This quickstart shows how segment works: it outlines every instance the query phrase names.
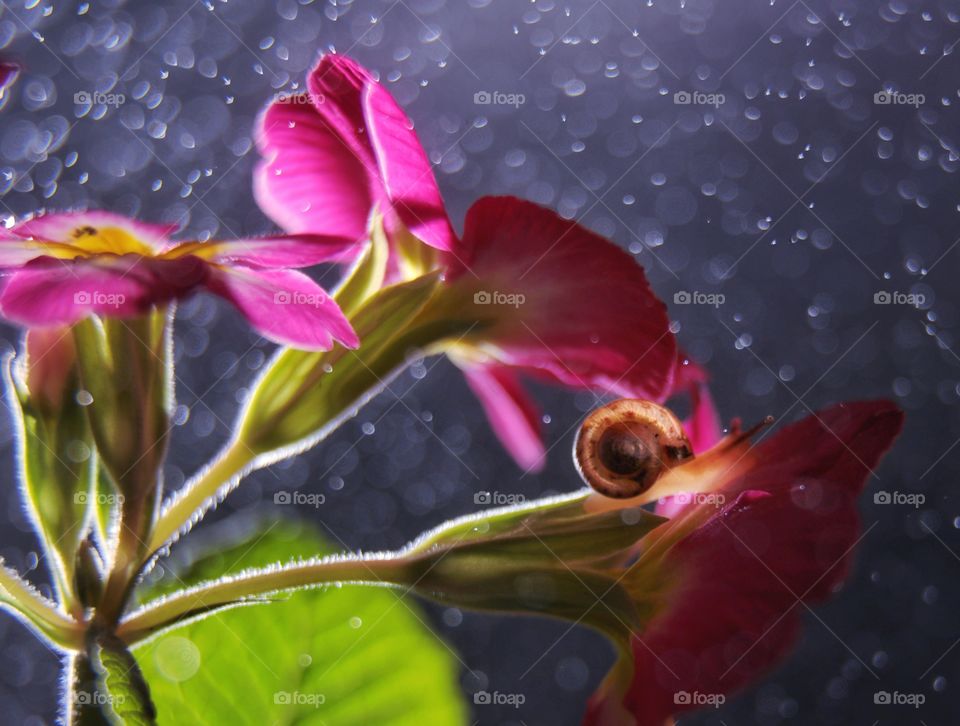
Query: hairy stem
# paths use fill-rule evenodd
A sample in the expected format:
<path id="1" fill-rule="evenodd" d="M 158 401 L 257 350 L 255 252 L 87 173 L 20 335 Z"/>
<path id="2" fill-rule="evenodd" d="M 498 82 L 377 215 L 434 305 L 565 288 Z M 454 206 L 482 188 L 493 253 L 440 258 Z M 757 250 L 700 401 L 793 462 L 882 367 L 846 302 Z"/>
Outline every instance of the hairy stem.
<path id="1" fill-rule="evenodd" d="M 218 491 L 245 475 L 255 459 L 255 454 L 240 442 L 235 441 L 224 449 L 211 464 L 185 485 L 162 510 L 154 525 L 147 549 L 151 555 L 161 548 L 177 535 L 179 531 L 202 513 L 206 502 L 216 497 Z"/>
<path id="2" fill-rule="evenodd" d="M 63 648 L 76 650 L 81 647 L 83 638 L 83 626 L 79 623 L 58 610 L 38 593 L 32 586 L 3 564 L 0 559 L 0 605 L 4 605 L 13 613 L 28 623 L 38 633 L 51 642 Z"/>
<path id="3" fill-rule="evenodd" d="M 217 608 L 246 601 L 255 602 L 273 594 L 300 588 L 334 583 L 385 586 L 402 586 L 410 584 L 411 575 L 416 569 L 407 557 L 391 555 L 364 557 L 350 555 L 332 557 L 290 565 L 256 569 L 200 585 L 157 600 L 134 612 L 118 626 L 117 635 L 129 645 L 175 623 Z"/>

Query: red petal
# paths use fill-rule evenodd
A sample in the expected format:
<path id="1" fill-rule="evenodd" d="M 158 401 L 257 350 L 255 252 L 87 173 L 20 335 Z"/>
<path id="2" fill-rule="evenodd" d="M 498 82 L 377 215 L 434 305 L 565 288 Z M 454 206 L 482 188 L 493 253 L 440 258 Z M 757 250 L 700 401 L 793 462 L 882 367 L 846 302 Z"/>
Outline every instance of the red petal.
<path id="1" fill-rule="evenodd" d="M 491 295 L 523 295 L 522 302 L 498 304 L 495 297 L 488 306 L 468 308 L 467 313 L 496 320 L 492 326 L 480 326 L 470 342 L 495 347 L 494 355 L 505 364 L 520 367 L 568 386 L 624 396 L 662 400 L 669 392 L 677 349 L 664 305 L 652 292 L 641 267 L 631 257 L 608 240 L 533 203 L 510 197 L 485 197 L 476 202 L 467 213 L 463 243 L 450 263 L 449 277 L 456 284 Z"/>
<path id="2" fill-rule="evenodd" d="M 786 655 L 797 631 L 802 604 L 823 599 L 845 578 L 859 530 L 855 500 L 870 472 L 899 433 L 903 415 L 891 402 L 844 403 L 800 421 L 757 445 L 751 468 L 718 490 L 727 495 L 727 504 L 699 527 L 672 547 L 658 567 L 675 579 L 662 613 L 656 616 L 634 644 L 636 675 L 623 703 L 641 726 L 660 726 L 670 714 L 698 707 L 676 702 L 676 693 L 727 694 L 752 682 Z M 585 718 L 588 723 L 603 723 L 604 703 L 598 693 Z"/>

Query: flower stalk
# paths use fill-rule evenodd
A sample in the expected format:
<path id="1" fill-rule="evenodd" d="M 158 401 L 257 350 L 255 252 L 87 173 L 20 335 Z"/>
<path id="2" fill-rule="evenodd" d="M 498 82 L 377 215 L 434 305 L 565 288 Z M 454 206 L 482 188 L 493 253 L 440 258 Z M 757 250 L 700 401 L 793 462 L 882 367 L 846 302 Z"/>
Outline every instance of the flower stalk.
<path id="1" fill-rule="evenodd" d="M 52 644 L 64 649 L 77 649 L 82 645 L 83 625 L 60 611 L 51 603 L 44 598 L 29 584 L 22 579 L 0 559 L 0 604 L 29 625 L 36 633 Z"/>
<path id="2" fill-rule="evenodd" d="M 281 563 L 202 584 L 147 604 L 119 623 L 118 635 L 130 645 L 159 631 L 224 607 L 265 602 L 280 593 L 336 583 L 399 587 L 447 604 L 480 610 L 535 613 L 577 621 L 596 628 L 622 644 L 656 610 L 656 601 L 639 592 L 629 592 L 618 583 L 622 570 L 613 563 L 618 555 L 625 555 L 638 540 L 665 521 L 636 507 L 597 513 L 588 512 L 589 492 L 583 491 L 455 519 L 419 537 L 400 551 L 362 555 L 346 554 L 287 564 Z"/>
<path id="3" fill-rule="evenodd" d="M 172 371 L 169 317 L 166 311 L 156 311 L 132 320 L 83 321 L 73 327 L 80 366 L 81 382 L 92 398 L 88 411 L 88 419 L 102 462 L 113 488 L 113 501 L 119 524 L 115 542 L 111 544 L 112 562 L 96 617 L 104 623 L 114 622 L 121 614 L 146 556 L 161 494 L 160 472 L 167 448 L 172 400 Z"/>

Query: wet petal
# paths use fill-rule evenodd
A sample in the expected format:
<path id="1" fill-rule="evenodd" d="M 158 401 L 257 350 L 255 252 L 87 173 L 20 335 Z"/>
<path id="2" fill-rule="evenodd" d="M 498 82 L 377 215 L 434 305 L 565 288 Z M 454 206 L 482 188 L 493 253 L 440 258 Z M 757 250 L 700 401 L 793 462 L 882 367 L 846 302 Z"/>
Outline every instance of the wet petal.
<path id="1" fill-rule="evenodd" d="M 294 268 L 307 267 L 327 262 L 345 263 L 355 258 L 362 248 L 355 242 L 342 238 L 308 234 L 248 238 L 201 243 L 187 243 L 176 247 L 167 252 L 167 256 L 174 257 L 190 254 L 218 263 L 268 268 Z"/>
<path id="2" fill-rule="evenodd" d="M 291 270 L 264 270 L 237 266 L 214 267 L 207 285 L 210 290 L 233 303 L 259 332 L 272 341 L 306 350 L 330 350 L 335 340 L 348 347 L 357 347 L 359 341 L 354 331 L 337 305 L 317 283 L 302 273 Z"/>
<path id="3" fill-rule="evenodd" d="M 17 238 L 0 238 L 0 268 L 12 268 L 19 267 L 34 259 L 45 256 L 61 259 L 70 259 L 83 255 L 83 251 L 70 245 L 42 241 L 28 240 Z"/>
<path id="4" fill-rule="evenodd" d="M 370 214 L 377 206 L 385 217 L 388 237 L 392 240 L 406 229 L 428 245 L 449 250 L 455 240 L 432 169 L 405 112 L 367 70 L 349 58 L 328 53 L 308 75 L 308 92 L 272 104 L 262 119 L 258 145 L 266 160 L 256 171 L 255 188 L 257 199 L 266 213 L 287 231 L 325 233 L 353 240 L 361 239 L 366 233 Z"/>
<path id="5" fill-rule="evenodd" d="M 386 192 L 394 211 L 407 229 L 426 244 L 441 250 L 450 250 L 456 245 L 456 237 L 450 225 L 432 167 L 407 115 L 383 86 L 371 81 L 365 89 L 364 108 L 375 156 Z"/>
<path id="6" fill-rule="evenodd" d="M 752 682 L 786 655 L 798 630 L 801 605 L 826 598 L 846 576 L 853 548 L 860 534 L 855 501 L 870 473 L 901 430 L 903 415 L 892 403 L 881 401 L 840 404 L 786 428 L 757 444 L 749 465 L 733 474 L 719 472 L 720 484 L 713 490 L 727 498 L 695 505 L 643 539 L 635 571 L 640 582 L 670 574 L 662 608 L 634 644 L 635 673 L 628 691 L 621 697 L 609 681 L 593 699 L 585 722 L 600 723 L 622 703 L 640 725 L 662 724 L 670 715 L 703 705 L 676 699 L 679 693 L 728 694 Z"/>
<path id="7" fill-rule="evenodd" d="M 13 273 L 5 282 L 0 298 L 0 314 L 10 321 L 28 326 L 41 326 L 72 323 L 92 314 L 101 314 L 112 317 L 126 317 L 142 313 L 151 306 L 176 296 L 176 291 L 167 285 L 157 285 L 148 264 L 141 265 L 142 260 L 131 256 L 117 258 L 103 258 L 68 261 L 41 258 Z"/>
<path id="8" fill-rule="evenodd" d="M 11 236 L 71 244 L 82 248 L 88 246 L 105 247 L 96 250 L 120 254 L 141 252 L 137 244 L 153 251 L 159 251 L 167 244 L 169 237 L 179 228 L 177 224 L 164 225 L 144 222 L 116 213 L 98 210 L 61 212 L 44 214 L 15 225 L 10 231 Z"/>
<path id="9" fill-rule="evenodd" d="M 262 117 L 256 139 L 264 159 L 255 170 L 254 191 L 258 205 L 278 225 L 289 232 L 324 234 L 350 241 L 362 240 L 366 234 L 367 222 L 376 198 L 370 187 L 370 170 L 375 171 L 375 165 L 370 158 L 362 158 L 340 137 L 328 118 L 317 111 L 305 93 L 276 101 L 270 105 Z"/>
<path id="10" fill-rule="evenodd" d="M 636 398 L 664 400 L 671 386 L 676 349 L 664 304 L 652 293 L 643 271 L 630 256 L 604 238 L 537 205 L 511 197 L 485 197 L 474 204 L 468 212 L 463 242 L 450 262 L 451 306 L 458 306 L 457 314 L 479 321 L 477 329 L 463 341 L 479 346 L 503 363 L 516 366 L 571 387 Z"/>

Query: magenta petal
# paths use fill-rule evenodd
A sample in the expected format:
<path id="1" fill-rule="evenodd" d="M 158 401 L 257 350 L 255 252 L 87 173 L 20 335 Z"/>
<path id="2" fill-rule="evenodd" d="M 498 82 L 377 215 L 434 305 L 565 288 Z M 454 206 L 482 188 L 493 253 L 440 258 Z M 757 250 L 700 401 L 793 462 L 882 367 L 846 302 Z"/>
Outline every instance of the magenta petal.
<path id="1" fill-rule="evenodd" d="M 19 267 L 39 257 L 49 256 L 59 250 L 54 249 L 60 245 L 51 245 L 31 240 L 25 240 L 17 237 L 9 238 L 0 237 L 0 268 L 8 268 Z M 60 246 L 61 250 L 66 249 Z"/>
<path id="2" fill-rule="evenodd" d="M 93 313 L 113 317 L 126 317 L 138 314 L 165 298 L 171 298 L 170 289 L 159 289 L 150 284 L 148 269 L 137 269 L 139 258 L 129 256 L 107 259 L 66 261 L 42 258 L 15 272 L 6 280 L 0 298 L 0 314 L 10 321 L 28 326 L 41 326 L 73 323 Z"/>
<path id="3" fill-rule="evenodd" d="M 427 244 L 444 250 L 452 248 L 455 239 L 429 162 L 404 111 L 366 69 L 347 57 L 330 54 L 324 56 L 308 76 L 308 92 L 272 103 L 262 119 L 257 144 L 266 160 L 255 172 L 255 195 L 263 210 L 286 231 L 314 232 L 356 240 L 364 238 L 370 214 L 376 206 L 385 217 L 388 236 L 402 225 Z"/>
<path id="4" fill-rule="evenodd" d="M 209 253 L 197 252 L 200 256 L 221 263 L 270 268 L 292 268 L 307 267 L 326 262 L 346 263 L 354 259 L 362 248 L 355 240 L 321 235 L 300 234 L 218 241 L 209 244 Z"/>
<path id="5" fill-rule="evenodd" d="M 234 266 L 232 267 L 214 267 L 207 285 L 210 290 L 233 303 L 262 335 L 275 342 L 306 350 L 330 350 L 335 340 L 352 349 L 359 345 L 359 339 L 338 306 L 317 283 L 302 273 L 291 270 L 264 270 Z"/>
<path id="6" fill-rule="evenodd" d="M 688 395 L 691 415 L 682 423 L 695 453 L 702 453 L 715 445 L 722 438 L 722 426 L 718 411 L 714 403 L 707 384 L 709 377 L 705 370 L 691 360 L 681 351 L 679 355 L 674 381 L 674 392 Z"/>
<path id="7" fill-rule="evenodd" d="M 456 242 L 432 168 L 409 119 L 387 90 L 377 83 L 369 83 L 365 95 L 365 113 L 376 158 L 387 196 L 400 220 L 414 235 L 427 244 L 441 250 L 453 250 Z"/>
<path id="8" fill-rule="evenodd" d="M 9 231 L 12 235 L 25 238 L 40 239 L 56 242 L 69 243 L 73 240 L 75 230 L 85 227 L 102 228 L 112 227 L 121 229 L 157 251 L 163 249 L 168 239 L 178 228 L 177 224 L 164 225 L 143 222 L 120 214 L 98 210 L 74 211 L 44 214 L 16 225 Z"/>
<path id="9" fill-rule="evenodd" d="M 264 159 L 255 170 L 254 191 L 258 205 L 277 225 L 290 232 L 310 232 L 357 241 L 365 238 L 368 218 L 374 203 L 368 180 L 369 169 L 376 170 L 372 159 L 360 160 L 352 149 L 331 129 L 330 122 L 313 107 L 305 93 L 276 101 L 270 105 L 260 120 L 257 142 Z"/>
<path id="10" fill-rule="evenodd" d="M 691 385 L 690 396 L 693 410 L 691 416 L 683 422 L 684 426 L 695 452 L 705 451 L 713 446 L 722 437 L 722 432 L 719 422 L 719 415 L 707 385 L 703 383 L 696 383 Z"/>
<path id="11" fill-rule="evenodd" d="M 523 388 L 514 372 L 505 366 L 493 365 L 462 364 L 458 362 L 464 373 L 468 384 L 481 403 L 495 434 L 520 467 L 528 471 L 539 471 L 544 467 L 546 454 L 540 432 L 540 421 L 538 409 Z"/>

